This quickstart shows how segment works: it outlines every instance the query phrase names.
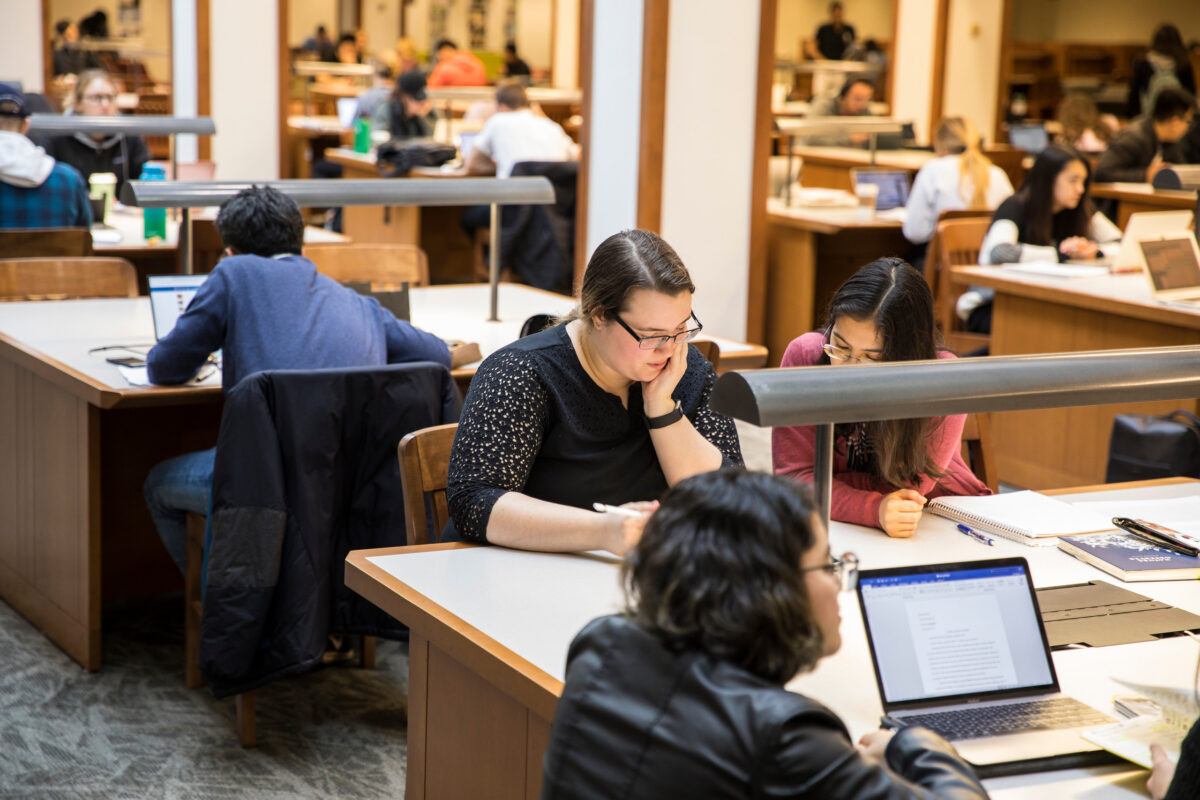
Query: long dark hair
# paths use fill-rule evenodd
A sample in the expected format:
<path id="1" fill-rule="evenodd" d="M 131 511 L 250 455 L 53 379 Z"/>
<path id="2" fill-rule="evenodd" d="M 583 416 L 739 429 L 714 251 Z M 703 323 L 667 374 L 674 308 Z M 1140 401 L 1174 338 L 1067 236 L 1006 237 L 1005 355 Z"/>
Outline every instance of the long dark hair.
<path id="1" fill-rule="evenodd" d="M 626 556 L 622 573 L 627 599 L 626 614 L 676 650 L 699 649 L 715 659 L 730 662 L 780 686 L 802 670 L 812 669 L 824 650 L 823 636 L 813 616 L 800 559 L 816 543 L 812 505 L 806 488 L 789 479 L 765 473 L 729 468 L 688 478 L 666 492 L 634 549 Z"/>
<path id="2" fill-rule="evenodd" d="M 1187 70 L 1190 65 L 1190 60 L 1187 50 L 1184 45 L 1180 31 L 1174 24 L 1164 23 L 1159 26 L 1152 35 L 1150 50 L 1170 57 L 1175 61 L 1177 73 L 1182 73 Z"/>
<path id="3" fill-rule="evenodd" d="M 1054 144 L 1044 149 L 1036 158 L 1017 194 L 1023 203 L 1025 218 L 1023 241 L 1031 245 L 1051 246 L 1055 244 L 1056 229 L 1063 238 L 1073 236 L 1086 236 L 1094 210 L 1090 197 L 1091 170 L 1088 161 L 1074 148 L 1064 144 Z M 1072 162 L 1080 162 L 1086 171 L 1083 195 L 1074 209 L 1064 209 L 1055 214 L 1053 210 L 1055 183 L 1060 173 Z M 1054 225 L 1056 220 L 1062 221 L 1059 226 Z"/>
<path id="4" fill-rule="evenodd" d="M 934 321 L 932 292 L 922 274 L 900 258 L 880 258 L 862 267 L 836 291 L 829 305 L 825 335 L 828 342 L 838 318 L 875 322 L 883 343 L 882 361 L 891 362 L 936 359 L 940 344 Z M 837 440 L 842 448 L 860 426 L 865 427 L 872 453 L 870 468 L 878 478 L 898 488 L 908 487 L 916 483 L 922 475 L 941 477 L 944 473 L 930 458 L 928 450 L 929 419 L 917 418 L 842 425 L 836 426 Z M 829 364 L 828 357 L 823 354 L 819 363 Z"/>

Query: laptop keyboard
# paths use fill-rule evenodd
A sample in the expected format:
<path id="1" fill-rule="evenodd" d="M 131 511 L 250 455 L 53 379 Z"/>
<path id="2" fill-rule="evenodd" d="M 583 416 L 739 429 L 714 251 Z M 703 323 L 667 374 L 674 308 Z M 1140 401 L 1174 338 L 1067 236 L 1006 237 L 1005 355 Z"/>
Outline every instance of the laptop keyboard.
<path id="1" fill-rule="evenodd" d="M 1083 726 L 1112 724 L 1113 719 L 1072 698 L 1060 697 L 1050 699 L 1001 705 L 980 706 L 948 711 L 910 715 L 906 714 L 899 718 L 906 724 L 926 727 L 951 740 L 971 739 L 1037 730 L 1057 730 Z"/>

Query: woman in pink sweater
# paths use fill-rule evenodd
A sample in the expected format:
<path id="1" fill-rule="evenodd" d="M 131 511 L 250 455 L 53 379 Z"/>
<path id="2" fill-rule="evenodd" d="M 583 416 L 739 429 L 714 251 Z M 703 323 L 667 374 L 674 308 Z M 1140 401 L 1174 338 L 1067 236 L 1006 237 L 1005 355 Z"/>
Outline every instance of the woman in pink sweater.
<path id="1" fill-rule="evenodd" d="M 937 418 L 896 420 L 836 425 L 831 519 L 880 528 L 893 538 L 913 535 L 928 499 L 945 495 L 983 495 L 991 492 L 972 472 L 961 458 L 961 439 L 965 414 Z M 780 366 L 849 365 L 955 357 L 950 352 L 940 349 L 934 324 L 932 295 L 922 275 L 901 259 L 883 257 L 865 266 L 839 288 L 831 301 L 825 331 L 807 333 L 790 342 Z M 773 432 L 773 461 L 775 471 L 811 483 L 813 476 L 815 431 L 812 426 L 776 427 Z"/>

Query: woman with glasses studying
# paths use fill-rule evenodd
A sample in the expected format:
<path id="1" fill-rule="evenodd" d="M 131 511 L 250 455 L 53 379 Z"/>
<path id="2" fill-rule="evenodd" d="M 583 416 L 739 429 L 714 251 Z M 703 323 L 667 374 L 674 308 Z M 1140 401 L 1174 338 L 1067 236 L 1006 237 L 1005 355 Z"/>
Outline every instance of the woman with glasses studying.
<path id="1" fill-rule="evenodd" d="M 598 800 L 602 798 L 818 798 L 822 800 L 979 799 L 987 796 L 970 769 L 940 736 L 919 727 L 870 732 L 855 744 L 841 719 L 818 701 L 785 689 L 785 684 L 841 648 L 838 591 L 853 587 L 858 562 L 851 553 L 833 559 L 824 527 L 814 515 L 805 489 L 774 475 L 729 469 L 689 478 L 669 490 L 622 567 L 628 605 L 623 614 L 594 619 L 575 638 L 568 652 L 565 683 L 555 714 L 543 770 L 542 800 Z"/>
<path id="2" fill-rule="evenodd" d="M 451 523 L 443 538 L 463 538 L 530 550 L 569 551 L 603 549 L 621 555 L 635 543 L 661 492 L 689 476 L 742 462 L 734 421 L 708 408 L 708 397 L 716 377 L 712 366 L 688 343 L 703 327 L 692 311 L 694 285 L 676 252 L 654 233 L 632 230 L 612 235 L 597 247 L 584 274 L 578 307 L 563 323 L 510 344 L 486 358 L 471 382 L 450 458 L 447 493 Z M 593 503 L 622 508 L 596 513 Z"/>
<path id="3" fill-rule="evenodd" d="M 893 420 L 836 425 L 831 519 L 878 528 L 893 537 L 907 538 L 915 532 L 927 499 L 946 495 L 986 495 L 991 491 L 973 474 L 960 455 L 965 414 L 928 419 Z M 922 275 L 901 259 L 883 257 L 863 267 L 838 289 L 831 301 L 825 331 L 804 334 L 790 343 L 781 362 L 782 368 L 831 364 L 837 366 L 955 357 L 939 347 L 934 321 L 932 293 Z M 773 431 L 773 460 L 775 472 L 811 482 L 813 477 L 815 430 L 812 426 L 777 427 Z"/>

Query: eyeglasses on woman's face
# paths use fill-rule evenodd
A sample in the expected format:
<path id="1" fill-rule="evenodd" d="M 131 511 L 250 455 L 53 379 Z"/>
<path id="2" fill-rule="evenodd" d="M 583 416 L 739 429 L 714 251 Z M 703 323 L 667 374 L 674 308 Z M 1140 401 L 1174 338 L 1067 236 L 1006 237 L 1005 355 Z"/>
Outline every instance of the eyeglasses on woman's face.
<path id="1" fill-rule="evenodd" d="M 637 333 L 614 312 L 613 317 L 623 329 L 629 333 L 638 343 L 640 349 L 647 350 L 652 350 L 681 341 L 690 341 L 696 338 L 702 330 L 703 326 L 694 313 L 690 315 L 689 320 L 695 322 L 695 326 L 674 334 L 664 335 L 642 336 Z"/>
<path id="2" fill-rule="evenodd" d="M 854 355 L 850 349 L 837 346 L 831 343 L 827 342 L 822 345 L 823 352 L 829 357 L 831 361 L 836 361 L 842 363 L 858 364 L 867 363 L 880 363 L 881 357 L 869 353 L 865 353 L 860 356 Z"/>
<path id="3" fill-rule="evenodd" d="M 824 571 L 834 576 L 839 581 L 841 591 L 849 591 L 854 589 L 857 583 L 859 559 L 853 552 L 846 552 L 839 558 L 831 558 L 828 563 L 801 568 L 801 572 L 818 571 Z"/>

